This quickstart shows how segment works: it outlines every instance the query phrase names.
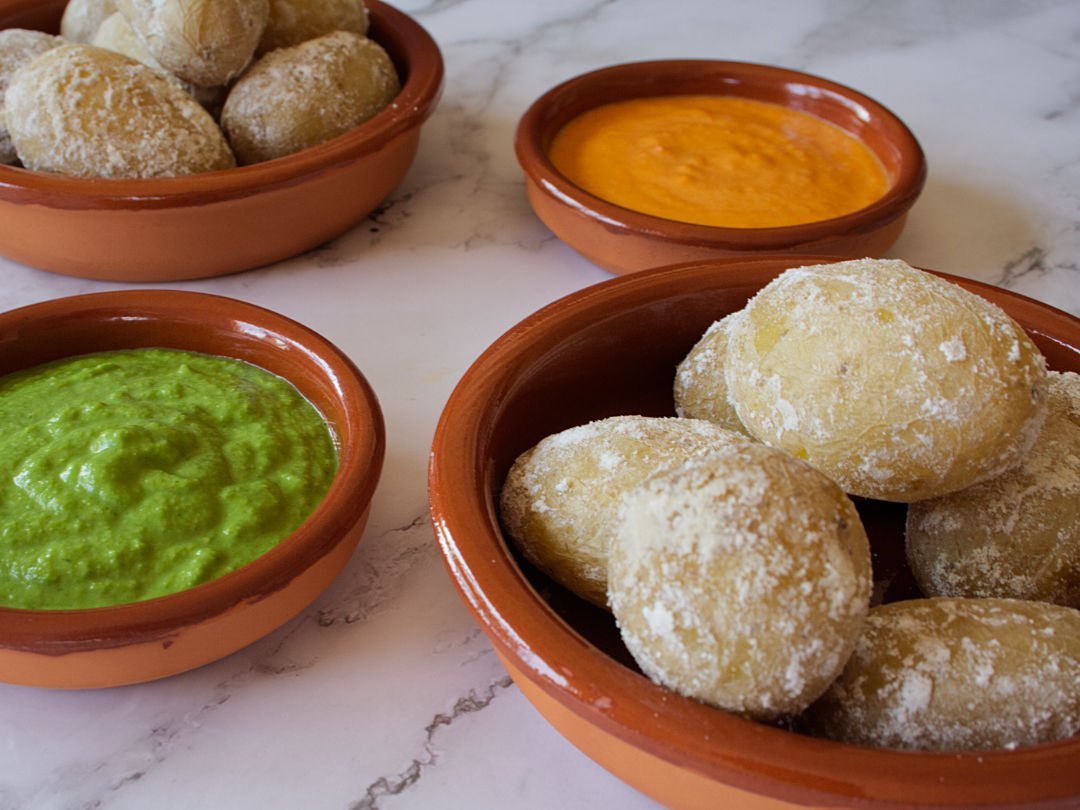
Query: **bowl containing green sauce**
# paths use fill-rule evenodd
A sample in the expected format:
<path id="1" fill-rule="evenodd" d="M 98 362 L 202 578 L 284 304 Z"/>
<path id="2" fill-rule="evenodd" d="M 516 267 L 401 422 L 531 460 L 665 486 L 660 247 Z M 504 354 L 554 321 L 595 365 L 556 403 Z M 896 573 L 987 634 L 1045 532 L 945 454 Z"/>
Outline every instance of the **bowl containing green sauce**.
<path id="1" fill-rule="evenodd" d="M 103 687 L 163 677 L 208 663 L 251 643 L 297 614 L 325 588 L 347 562 L 363 530 L 384 455 L 385 433 L 377 398 L 363 376 L 342 352 L 308 328 L 269 310 L 218 296 L 172 291 L 123 291 L 54 300 L 0 314 L 0 499 L 0 681 L 61 688 Z"/>

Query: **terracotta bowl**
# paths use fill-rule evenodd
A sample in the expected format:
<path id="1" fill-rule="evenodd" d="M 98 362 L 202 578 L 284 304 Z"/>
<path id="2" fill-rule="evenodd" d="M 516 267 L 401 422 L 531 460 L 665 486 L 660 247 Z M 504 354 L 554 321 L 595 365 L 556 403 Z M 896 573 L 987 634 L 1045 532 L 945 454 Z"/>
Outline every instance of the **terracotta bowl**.
<path id="1" fill-rule="evenodd" d="M 920 145 L 902 121 L 880 104 L 850 88 L 813 75 L 766 65 L 708 60 L 671 60 L 622 64 L 587 73 L 556 86 L 533 103 L 519 122 L 515 142 L 517 157 L 524 171 L 527 196 L 538 217 L 562 240 L 598 266 L 619 274 L 680 262 L 768 253 L 879 256 L 899 237 L 908 212 L 923 188 L 927 165 Z M 564 177 L 548 159 L 548 150 L 557 132 L 572 119 L 599 105 L 641 97 L 686 94 L 737 96 L 778 104 L 812 114 L 832 123 L 859 139 L 878 156 L 892 185 L 883 197 L 865 208 L 843 216 L 802 225 L 764 228 L 727 228 L 678 222 L 634 211 L 593 196 Z"/>
<path id="2" fill-rule="evenodd" d="M 149 680 L 184 671 L 221 658 L 258 639 L 296 615 L 326 587 L 349 559 L 363 530 L 383 460 L 386 433 L 375 393 L 349 359 L 328 341 L 298 323 L 257 306 L 222 297 L 187 292 L 138 290 L 77 296 L 45 302 L 0 314 L 0 375 L 74 354 L 141 347 L 167 347 L 240 358 L 289 380 L 322 412 L 339 440 L 339 469 L 324 500 L 302 525 L 270 551 L 236 571 L 186 591 L 137 603 L 83 610 L 41 611 L 0 608 L 0 681 L 61 688 L 103 687 Z"/>
<path id="3" fill-rule="evenodd" d="M 360 126 L 324 144 L 282 158 L 246 167 L 174 178 L 138 180 L 79 179 L 0 165 L 0 254 L 27 265 L 69 275 L 117 281 L 158 282 L 215 276 L 260 266 L 294 256 L 339 235 L 371 213 L 397 186 L 417 152 L 421 126 L 431 114 L 443 88 L 443 61 L 438 47 L 425 30 L 408 16 L 377 0 L 369 0 L 370 36 L 386 48 L 402 77 L 402 90 L 391 106 Z M 0 0 L 0 28 L 18 27 L 57 32 L 66 0 Z"/>
<path id="4" fill-rule="evenodd" d="M 902 752 L 850 746 L 743 719 L 682 697 L 651 682 L 638 671 L 622 644 L 611 616 L 567 593 L 515 555 L 501 529 L 495 506 L 502 482 L 513 459 L 546 435 L 602 417 L 621 414 L 674 415 L 671 387 L 676 366 L 712 321 L 742 307 L 749 297 L 786 267 L 817 262 L 817 257 L 772 257 L 743 260 L 717 260 L 659 269 L 607 281 L 563 298 L 522 321 L 493 344 L 465 374 L 446 405 L 435 435 L 428 480 L 432 515 L 446 563 L 462 597 L 522 692 L 564 736 L 612 773 L 666 805 L 677 808 L 896 807 L 978 807 L 1074 808 L 1080 805 L 1080 738 L 1016 750 L 952 754 Z M 1080 371 L 1080 320 L 1030 299 L 974 281 L 951 279 L 1000 305 L 1028 330 L 1055 369 Z M 890 581 L 886 600 L 908 597 L 913 581 L 904 567 L 902 541 L 903 506 L 865 502 L 859 506 L 872 541 L 876 579 Z"/>

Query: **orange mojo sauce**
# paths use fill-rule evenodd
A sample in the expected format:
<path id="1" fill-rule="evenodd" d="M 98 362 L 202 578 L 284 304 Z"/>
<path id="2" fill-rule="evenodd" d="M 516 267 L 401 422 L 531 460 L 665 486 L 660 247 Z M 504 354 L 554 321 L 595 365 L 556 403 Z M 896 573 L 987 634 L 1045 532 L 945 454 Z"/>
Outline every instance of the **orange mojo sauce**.
<path id="1" fill-rule="evenodd" d="M 688 95 L 640 98 L 597 107 L 568 122 L 556 135 L 548 155 L 557 169 L 575 184 L 598 197 L 629 209 L 675 221 L 736 228 L 780 227 L 823 220 L 861 209 L 884 195 L 889 185 L 883 166 L 870 149 L 838 127 L 812 115 L 775 104 L 737 97 Z"/>

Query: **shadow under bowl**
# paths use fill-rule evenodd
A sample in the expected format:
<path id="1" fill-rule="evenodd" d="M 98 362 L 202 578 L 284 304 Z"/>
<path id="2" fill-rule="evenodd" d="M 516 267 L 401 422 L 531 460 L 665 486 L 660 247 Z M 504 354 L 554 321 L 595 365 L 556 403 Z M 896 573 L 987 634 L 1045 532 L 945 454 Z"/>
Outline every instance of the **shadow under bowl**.
<path id="1" fill-rule="evenodd" d="M 370 36 L 387 50 L 401 77 L 402 89 L 391 105 L 369 120 L 330 141 L 278 159 L 239 168 L 169 178 L 118 180 L 76 178 L 0 165 L 0 255 L 30 266 L 72 276 L 115 281 L 156 282 L 211 277 L 249 269 L 292 257 L 336 237 L 369 215 L 394 190 L 412 163 L 418 148 L 421 126 L 433 112 L 442 91 L 444 68 L 440 49 L 427 32 L 411 18 L 378 0 L 368 0 Z M 56 32 L 67 0 L 0 0 L 0 28 L 26 28 Z"/>
<path id="2" fill-rule="evenodd" d="M 761 64 L 707 60 L 664 60 L 621 64 L 587 73 L 560 84 L 539 97 L 519 120 L 515 139 L 517 158 L 524 171 L 527 197 L 536 214 L 553 233 L 587 259 L 612 273 L 621 274 L 687 261 L 768 254 L 880 256 L 900 236 L 909 210 L 923 189 L 927 172 L 925 156 L 913 134 L 898 117 L 874 100 L 846 86 L 802 72 Z M 890 187 L 882 197 L 862 209 L 834 218 L 786 227 L 734 228 L 679 222 L 631 210 L 594 196 L 569 180 L 555 168 L 547 154 L 556 135 L 571 120 L 597 106 L 636 98 L 673 95 L 709 95 L 732 96 L 776 104 L 819 117 L 855 137 L 875 154 L 886 172 Z"/>
<path id="3" fill-rule="evenodd" d="M 172 348 L 241 359 L 290 381 L 323 415 L 338 441 L 339 466 L 326 496 L 304 523 L 268 552 L 229 574 L 187 590 L 146 601 L 92 609 L 39 611 L 0 607 L 0 681 L 42 687 L 75 688 L 107 687 L 162 678 L 217 660 L 257 640 L 295 616 L 328 586 L 350 557 L 362 533 L 381 470 L 385 449 L 385 428 L 377 397 L 361 373 L 339 349 L 311 330 L 290 319 L 254 305 L 227 298 L 191 292 L 134 290 L 83 295 L 43 302 L 0 314 L 0 375 L 79 354 L 146 347 Z"/>
<path id="4" fill-rule="evenodd" d="M 600 418 L 622 414 L 674 416 L 671 388 L 676 367 L 712 322 L 743 307 L 752 295 L 786 268 L 820 262 L 820 257 L 770 257 L 718 260 L 657 269 L 606 281 L 565 297 L 531 315 L 492 344 L 463 376 L 445 407 L 435 435 L 429 470 L 430 510 L 447 567 L 463 599 L 522 692 L 567 739 L 621 779 L 668 806 L 681 808 L 896 807 L 977 807 L 1074 808 L 1080 800 L 1080 738 L 1014 750 L 961 753 L 919 753 L 860 747 L 808 736 L 710 708 L 652 683 L 637 670 L 622 644 L 611 616 L 562 590 L 517 555 L 501 528 L 496 506 L 502 483 L 513 459 L 547 435 Z M 1028 331 L 1053 368 L 1080 372 L 1080 320 L 1037 301 L 975 281 L 946 277 L 1000 306 Z M 912 595 L 902 544 L 903 504 L 858 503 L 873 551 L 875 580 L 889 602 Z"/>

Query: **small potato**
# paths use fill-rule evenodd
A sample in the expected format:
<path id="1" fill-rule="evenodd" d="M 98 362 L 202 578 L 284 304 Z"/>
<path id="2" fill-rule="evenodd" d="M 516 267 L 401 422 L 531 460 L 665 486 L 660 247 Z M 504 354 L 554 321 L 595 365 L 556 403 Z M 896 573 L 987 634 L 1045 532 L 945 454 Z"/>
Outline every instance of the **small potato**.
<path id="1" fill-rule="evenodd" d="M 116 12 L 108 17 L 99 27 L 91 42 L 94 46 L 104 48 L 129 57 L 146 65 L 171 80 L 176 82 L 212 114 L 220 110 L 227 92 L 225 87 L 200 87 L 183 81 L 167 70 L 149 51 L 122 14 Z"/>
<path id="2" fill-rule="evenodd" d="M 290 47 L 338 30 L 351 31 L 362 35 L 367 33 L 369 24 L 367 10 L 362 0 L 270 0 L 270 12 L 268 24 L 256 51 L 257 56 L 281 47 Z"/>
<path id="3" fill-rule="evenodd" d="M 1018 467 L 998 477 L 941 498 L 909 505 L 906 526 L 906 550 L 910 567 L 925 596 L 1006 597 L 1050 602 L 1080 609 L 1080 374 L 1052 372 L 1048 373 L 1047 418 L 1036 444 Z"/>
<path id="4" fill-rule="evenodd" d="M 74 43 L 90 44 L 100 26 L 116 9 L 113 0 L 70 0 L 65 7 L 60 26 L 60 34 L 67 42 Z"/>
<path id="5" fill-rule="evenodd" d="M 753 718 L 768 719 L 801 712 L 825 690 L 842 669 L 862 629 L 871 594 L 871 566 L 868 540 L 852 501 L 822 473 L 778 450 L 743 440 L 651 477 L 626 495 L 611 545 L 609 559 L 609 601 L 625 644 L 647 677 L 682 694 Z"/>
<path id="6" fill-rule="evenodd" d="M 43 54 L 16 72 L 6 93 L 7 119 L 14 145 L 23 164 L 29 169 L 85 177 L 114 178 L 142 178 L 172 176 L 233 167 L 236 163 L 219 129 L 206 111 L 174 83 L 141 63 L 107 50 L 85 45 L 62 45 Z"/>
<path id="7" fill-rule="evenodd" d="M 995 305 L 960 286 L 896 260 L 866 259 L 789 269 L 760 290 L 731 325 L 725 364 L 726 388 L 740 420 L 755 438 L 808 461 L 853 495 L 898 502 L 910 502 L 949 494 L 1000 474 L 1017 465 L 1034 443 L 1045 417 L 1046 362 L 1024 330 Z"/>
<path id="8" fill-rule="evenodd" d="M 122 14 L 116 11 L 103 21 L 90 41 L 92 45 L 125 55 L 140 62 L 169 77 L 173 77 L 149 51 Z"/>
<path id="9" fill-rule="evenodd" d="M 63 39 L 42 32 L 24 29 L 5 29 L 0 32 L 0 163 L 10 165 L 18 163 L 18 156 L 5 123 L 5 94 L 13 76 L 19 68 L 45 52 L 64 44 Z"/>
<path id="10" fill-rule="evenodd" d="M 739 313 L 733 313 L 712 324 L 677 368 L 674 386 L 674 398 L 676 413 L 682 417 L 706 419 L 717 423 L 730 430 L 749 435 L 729 399 L 724 373 L 724 362 L 727 351 L 728 335 L 732 323 Z"/>
<path id="11" fill-rule="evenodd" d="M 226 84 L 241 73 L 251 61 L 269 18 L 269 0 L 114 0 L 118 9 L 126 18 L 155 59 L 170 72 L 183 80 L 202 87 L 218 87 Z"/>
<path id="12" fill-rule="evenodd" d="M 1048 604 L 1006 599 L 939 598 L 891 603 L 871 609 L 864 632 L 841 676 L 803 718 L 810 732 L 854 744 L 913 750 L 954 751 L 1011 748 L 1066 738 L 1080 732 L 1080 613 L 1072 609 Z"/>
<path id="13" fill-rule="evenodd" d="M 372 117 L 390 103 L 400 89 L 398 78 L 390 58 L 380 46 L 364 36 L 350 32 L 338 31 L 290 48 L 280 48 L 265 55 L 238 80 L 231 90 L 222 111 L 221 122 L 240 163 L 246 165 L 285 156 L 332 139 Z"/>
<path id="14" fill-rule="evenodd" d="M 746 439 L 709 422 L 698 420 L 633 416 L 617 416 L 569 429 L 543 439 L 514 462 L 501 491 L 500 512 L 506 530 L 526 558 L 562 585 L 598 606 L 607 607 L 607 557 L 622 496 L 652 474 L 682 463 L 694 456 Z"/>

